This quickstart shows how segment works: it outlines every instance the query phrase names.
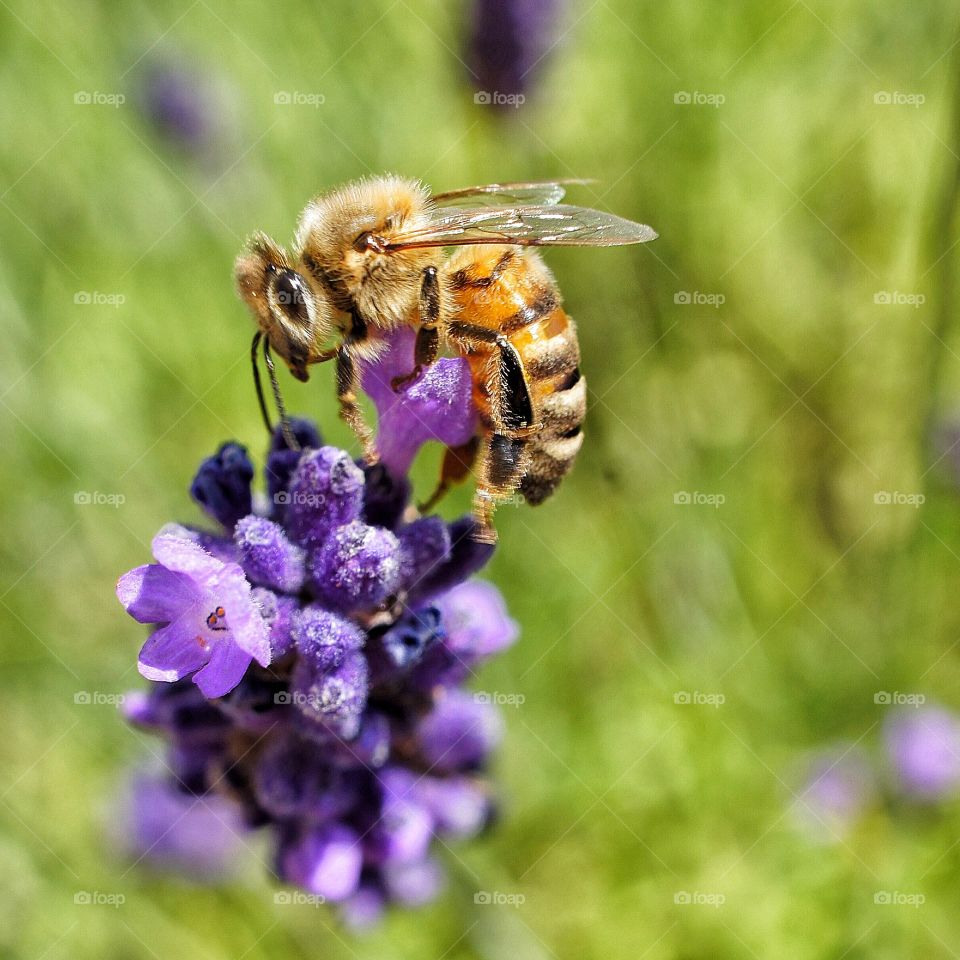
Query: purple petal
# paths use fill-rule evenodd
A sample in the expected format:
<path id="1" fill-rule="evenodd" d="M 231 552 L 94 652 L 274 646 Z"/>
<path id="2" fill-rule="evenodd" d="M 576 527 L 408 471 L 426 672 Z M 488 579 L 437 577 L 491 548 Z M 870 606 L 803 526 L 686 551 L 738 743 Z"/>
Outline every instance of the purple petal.
<path id="1" fill-rule="evenodd" d="M 417 733 L 424 758 L 430 764 L 432 772 L 454 772 L 460 769 L 471 768 L 482 762 L 502 736 L 502 721 L 498 711 L 489 704 L 475 700 L 473 695 L 465 691 L 455 689 L 446 691 L 427 715 L 418 724 Z"/>
<path id="2" fill-rule="evenodd" d="M 424 441 L 437 440 L 448 446 L 462 446 L 476 433 L 476 414 L 472 397 L 472 378 L 466 359 L 446 358 L 435 362 L 416 383 L 396 393 L 391 384 L 393 379 L 411 372 L 414 365 L 413 353 L 414 331 L 405 327 L 390 335 L 391 347 L 376 363 L 367 362 L 362 365 L 362 388 L 374 401 L 378 414 L 377 446 L 382 462 L 397 476 L 405 476 Z"/>
<path id="3" fill-rule="evenodd" d="M 946 709 L 932 706 L 921 708 L 909 708 L 891 714 L 885 729 L 886 747 L 896 775 L 903 789 L 918 799 L 933 800 L 960 792 L 960 718 Z"/>
<path id="4" fill-rule="evenodd" d="M 292 627 L 295 613 L 298 609 L 298 603 L 295 598 L 276 594 L 264 588 L 254 588 L 251 592 L 251 597 L 258 607 L 261 615 L 267 625 L 272 662 L 287 654 L 293 647 Z"/>
<path id="5" fill-rule="evenodd" d="M 435 603 L 441 612 L 446 638 L 445 644 L 458 658 L 470 664 L 491 656 L 510 646 L 515 641 L 518 634 L 518 625 L 508 616 L 502 596 L 497 588 L 488 582 L 477 580 L 461 584 L 436 599 Z"/>
<path id="6" fill-rule="evenodd" d="M 478 541 L 474 535 L 476 528 L 475 520 L 468 516 L 459 519 L 450 524 L 451 552 L 449 559 L 422 578 L 417 586 L 410 594 L 410 602 L 419 602 L 442 593 L 463 582 L 483 567 L 492 556 L 495 548 L 493 544 Z"/>
<path id="7" fill-rule="evenodd" d="M 359 888 L 349 899 L 345 900 L 341 906 L 341 914 L 345 923 L 353 929 L 359 931 L 366 930 L 376 925 L 383 916 L 385 905 L 385 898 L 384 893 L 379 886 L 373 883 L 363 883 Z"/>
<path id="8" fill-rule="evenodd" d="M 239 684 L 252 660 L 251 655 L 226 639 L 216 644 L 208 662 L 193 678 L 202 693 L 210 700 L 223 696 Z"/>
<path id="9" fill-rule="evenodd" d="M 225 566 L 209 585 L 212 599 L 225 608 L 230 637 L 233 643 L 264 666 L 268 666 L 271 661 L 270 632 L 269 627 L 253 597 L 252 590 L 239 565 L 230 564 Z"/>
<path id="10" fill-rule="evenodd" d="M 167 623 L 174 620 L 199 598 L 199 593 L 189 578 L 172 572 L 157 563 L 137 567 L 119 578 L 116 589 L 118 598 L 128 613 L 140 623 Z"/>
<path id="11" fill-rule="evenodd" d="M 152 549 L 154 557 L 161 565 L 174 572 L 183 574 L 201 585 L 221 570 L 225 564 L 213 557 L 194 541 L 180 534 L 180 528 L 171 525 L 162 529 L 153 540 Z"/>
<path id="12" fill-rule="evenodd" d="M 427 859 L 422 861 L 406 864 L 389 864 L 384 869 L 383 874 L 387 889 L 391 897 L 403 906 L 414 907 L 421 906 L 435 899 L 443 887 L 445 878 L 442 869 L 435 861 Z"/>
<path id="13" fill-rule="evenodd" d="M 206 662 L 207 654 L 199 644 L 196 625 L 189 615 L 153 632 L 141 649 L 138 661 L 138 669 L 143 676 L 152 681 L 172 682 L 189 675 L 199 669 Z"/>
<path id="14" fill-rule="evenodd" d="M 448 525 L 439 516 L 426 516 L 418 519 L 401 527 L 397 534 L 400 545 L 400 580 L 408 590 L 412 591 L 451 557 L 451 540 Z"/>
<path id="15" fill-rule="evenodd" d="M 288 880 L 301 886 L 311 892 L 332 901 L 342 900 L 353 894 L 358 886 L 362 864 L 362 847 L 355 832 L 341 824 L 329 824 L 316 828 L 287 850 L 282 858 L 282 872 Z"/>

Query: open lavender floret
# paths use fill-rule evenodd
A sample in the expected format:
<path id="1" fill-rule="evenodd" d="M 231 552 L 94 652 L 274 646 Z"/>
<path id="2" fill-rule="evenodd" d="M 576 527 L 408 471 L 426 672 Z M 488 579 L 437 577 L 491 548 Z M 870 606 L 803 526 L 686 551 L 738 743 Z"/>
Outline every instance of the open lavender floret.
<path id="1" fill-rule="evenodd" d="M 401 394 L 379 388 L 412 364 L 412 341 L 404 332 L 384 359 L 364 376 L 378 409 L 383 463 L 365 469 L 342 450 L 323 445 L 315 428 L 305 420 L 293 422 L 302 451 L 291 451 L 277 430 L 266 461 L 266 501 L 258 508 L 250 487 L 254 471 L 244 448 L 229 442 L 201 465 L 190 492 L 220 527 L 212 532 L 169 524 L 152 542 L 155 561 L 121 576 L 117 589 L 122 604 L 137 621 L 157 625 L 140 652 L 139 669 L 152 686 L 127 700 L 128 719 L 167 738 L 170 780 L 185 796 L 228 796 L 248 827 L 271 831 L 278 878 L 339 904 L 348 922 L 372 923 L 389 901 L 415 906 L 433 898 L 443 882 L 440 866 L 431 854 L 437 838 L 474 836 L 489 821 L 493 800 L 482 770 L 501 733 L 498 711 L 463 688 L 479 663 L 513 643 L 517 632 L 495 587 L 470 577 L 490 559 L 494 546 L 475 541 L 470 517 L 450 523 L 415 514 L 405 473 L 418 448 L 427 438 L 462 444 L 474 430 L 469 381 L 459 360 L 440 360 L 418 384 Z"/>

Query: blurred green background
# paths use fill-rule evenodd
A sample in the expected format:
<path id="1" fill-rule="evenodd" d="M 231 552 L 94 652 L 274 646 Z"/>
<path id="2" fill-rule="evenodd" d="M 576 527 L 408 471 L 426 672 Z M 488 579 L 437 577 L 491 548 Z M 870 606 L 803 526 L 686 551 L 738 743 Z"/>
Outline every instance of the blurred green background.
<path id="1" fill-rule="evenodd" d="M 953 957 L 960 940 L 960 803 L 921 807 L 886 797 L 878 691 L 901 691 L 960 707 L 960 500 L 941 428 L 960 407 L 960 335 L 957 330 L 958 16 L 952 4 L 746 0 L 738 5 L 607 0 L 568 4 L 526 103 L 501 115 L 476 102 L 462 57 L 468 7 L 437 2 L 231 4 L 216 0 L 60 4 L 0 2 L 0 235 L 2 562 L 3 735 L 0 739 L 0 952 L 19 958 L 460 958 Z M 160 746 L 129 730 L 109 703 L 75 704 L 81 690 L 111 697 L 140 684 L 134 661 L 144 633 L 124 616 L 112 593 L 117 574 L 147 559 L 149 539 L 166 519 L 199 519 L 185 492 L 196 463 L 228 437 L 260 451 L 264 442 L 246 362 L 251 325 L 231 286 L 231 264 L 246 234 L 260 227 L 285 242 L 309 196 L 359 175 L 389 171 L 420 177 L 437 189 L 496 180 L 591 176 L 573 199 L 655 225 L 662 238 L 647 248 L 553 251 L 547 255 L 579 327 L 592 405 L 578 468 L 546 506 L 500 511 L 501 546 L 487 575 L 503 588 L 523 637 L 483 674 L 484 688 L 526 698 L 506 711 L 507 733 L 496 768 L 505 806 L 496 831 L 447 857 L 455 878 L 444 898 L 421 912 L 398 912 L 363 938 L 344 931 L 323 908 L 278 906 L 258 865 L 235 886 L 205 888 L 118 862 L 107 840 L 126 770 Z M 818 839 L 793 814 L 805 757 L 838 743 L 855 744 L 877 763 L 879 788 L 846 832 Z M 166 138 L 141 107 L 143 78 L 157 63 L 197 72 L 215 129 L 201 148 Z M 329 440 L 357 449 L 336 416 L 328 370 L 303 387 L 284 378 L 291 408 L 319 417 Z M 520 907 L 474 905 L 476 889 L 524 896 Z M 78 890 L 124 894 L 123 906 L 73 904 Z M 433 480 L 438 451 L 425 452 L 415 474 L 422 490 Z M 923 896 L 921 907 L 875 903 L 883 891 Z M 124 496 L 122 506 L 77 502 L 79 492 Z M 469 502 L 464 490 L 443 507 L 449 517 Z M 324 102 L 275 103 L 282 91 Z"/>

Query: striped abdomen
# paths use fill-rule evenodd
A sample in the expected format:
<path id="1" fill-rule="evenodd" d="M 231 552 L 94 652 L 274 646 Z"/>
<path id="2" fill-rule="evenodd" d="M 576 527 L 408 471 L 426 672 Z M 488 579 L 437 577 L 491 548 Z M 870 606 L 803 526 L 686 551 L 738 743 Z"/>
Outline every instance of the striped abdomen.
<path id="1" fill-rule="evenodd" d="M 475 401 L 486 433 L 513 433 L 523 458 L 518 487 L 529 504 L 537 504 L 548 498 L 572 466 L 583 440 L 581 429 L 586 410 L 586 383 L 579 373 L 579 348 L 574 324 L 562 308 L 556 283 L 536 251 L 509 247 L 462 247 L 449 261 L 449 285 L 458 309 L 456 319 L 503 334 L 517 353 L 532 408 L 533 429 L 515 430 L 503 408 L 503 390 L 510 391 L 511 383 L 492 382 L 491 350 L 479 349 L 466 355 L 474 372 Z"/>

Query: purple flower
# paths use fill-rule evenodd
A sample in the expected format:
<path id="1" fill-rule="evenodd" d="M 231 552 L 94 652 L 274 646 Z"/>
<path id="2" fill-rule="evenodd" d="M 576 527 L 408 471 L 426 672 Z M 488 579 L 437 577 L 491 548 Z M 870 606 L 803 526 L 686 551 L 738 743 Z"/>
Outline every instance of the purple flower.
<path id="1" fill-rule="evenodd" d="M 212 518 L 228 528 L 232 528 L 237 521 L 251 512 L 252 506 L 251 483 L 254 471 L 245 448 L 235 443 L 224 443 L 216 454 L 203 461 L 191 485 L 191 494 L 196 501 Z"/>
<path id="2" fill-rule="evenodd" d="M 242 852 L 244 827 L 233 804 L 226 798 L 214 795 L 201 799 L 178 790 L 165 778 L 156 774 L 141 773 L 134 777 L 122 809 L 118 811 L 119 840 L 127 856 L 133 860 L 148 859 L 152 864 L 204 881 L 219 879 L 237 862 Z"/>
<path id="3" fill-rule="evenodd" d="M 931 706 L 899 711 L 891 715 L 885 727 L 885 743 L 895 777 L 904 791 L 917 799 L 930 801 L 954 795 L 960 790 L 960 717 L 941 707 Z"/>
<path id="4" fill-rule="evenodd" d="M 468 364 L 463 358 L 443 358 L 434 363 L 419 380 L 398 393 L 392 387 L 392 380 L 410 373 L 414 365 L 413 353 L 414 335 L 412 329 L 404 327 L 392 335 L 389 350 L 378 362 L 363 364 L 361 385 L 375 403 L 378 416 L 377 447 L 382 463 L 397 476 L 405 476 L 422 443 L 435 439 L 450 447 L 462 446 L 476 433 L 476 414 L 472 399 L 472 380 Z"/>
<path id="5" fill-rule="evenodd" d="M 271 660 L 268 627 L 251 595 L 251 587 L 239 565 L 220 561 L 175 530 L 162 531 L 153 539 L 152 550 L 157 563 L 141 566 L 123 575 L 117 583 L 117 596 L 129 614 L 139 622 L 161 624 L 142 647 L 137 665 L 142 675 L 149 680 L 171 682 L 191 675 L 206 697 L 220 697 L 237 685 L 254 658 L 265 667 Z"/>
<path id="6" fill-rule="evenodd" d="M 501 109 L 508 105 L 507 96 L 523 94 L 529 89 L 537 71 L 555 42 L 558 21 L 563 5 L 559 0 L 474 0 L 467 55 L 474 85 L 487 98 L 481 101 Z"/>
<path id="7" fill-rule="evenodd" d="M 794 812 L 799 823 L 817 839 L 833 841 L 843 836 L 867 806 L 874 794 L 874 778 L 864 753 L 849 745 L 841 744 L 823 751 L 809 760 L 803 775 L 804 781 L 794 804 Z"/>
<path id="8" fill-rule="evenodd" d="M 122 576 L 117 594 L 135 620 L 159 625 L 140 653 L 140 670 L 152 683 L 147 693 L 131 695 L 124 709 L 130 721 L 165 738 L 172 784 L 193 798 L 229 797 L 236 822 L 269 833 L 280 878 L 341 905 L 346 922 L 360 927 L 374 922 L 389 903 L 420 905 L 439 893 L 444 877 L 431 854 L 439 838 L 469 838 L 490 821 L 492 792 L 481 773 L 501 733 L 498 713 L 460 687 L 483 660 L 510 645 L 517 632 L 493 586 L 465 581 L 488 560 L 494 547 L 472 540 L 473 521 L 418 517 L 409 503 L 409 481 L 390 464 L 361 469 L 342 450 L 321 446 L 315 430 L 298 420 L 295 428 L 304 450 L 295 456 L 275 434 L 268 457 L 269 515 L 236 513 L 251 479 L 226 468 L 237 460 L 228 444 L 205 466 L 203 486 L 216 519 L 227 529 L 214 533 L 169 526 L 154 541 L 155 562 Z M 420 382 L 425 391 L 414 404 L 406 393 L 388 419 L 392 431 L 425 416 L 406 457 L 428 436 L 454 442 L 474 425 L 468 417 L 452 432 L 447 407 L 431 396 L 433 370 Z"/>

